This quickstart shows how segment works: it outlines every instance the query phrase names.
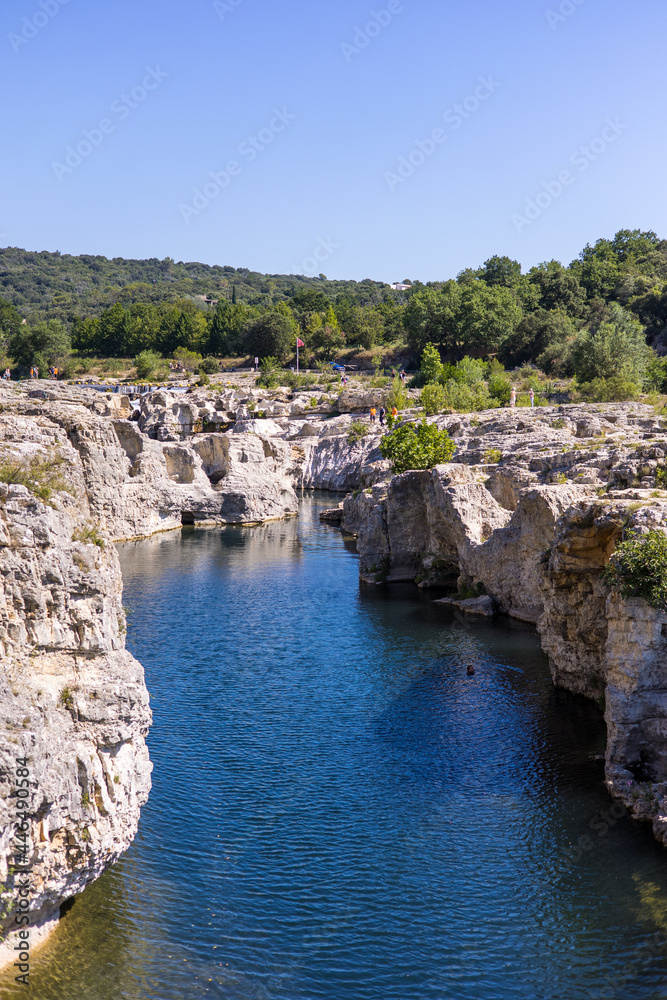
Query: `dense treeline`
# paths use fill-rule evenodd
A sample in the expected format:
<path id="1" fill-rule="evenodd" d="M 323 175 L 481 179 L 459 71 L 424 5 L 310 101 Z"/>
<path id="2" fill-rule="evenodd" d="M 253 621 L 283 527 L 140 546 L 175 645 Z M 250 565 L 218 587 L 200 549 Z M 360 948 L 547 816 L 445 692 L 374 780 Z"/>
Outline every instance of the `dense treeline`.
<path id="1" fill-rule="evenodd" d="M 0 303 L 0 325 L 5 351 L 18 365 L 62 359 L 70 344 L 77 350 L 110 357 L 134 357 L 148 350 L 166 356 L 181 348 L 205 356 L 272 356 L 282 362 L 293 356 L 297 336 L 305 343 L 304 361 L 333 359 L 342 349 L 406 343 L 418 364 L 428 343 L 436 345 L 443 363 L 454 363 L 465 357 L 494 359 L 509 368 L 531 363 L 551 377 L 576 377 L 581 384 L 615 377 L 638 386 L 664 387 L 656 353 L 667 352 L 667 243 L 651 232 L 625 230 L 586 247 L 568 267 L 554 260 L 537 265 L 524 274 L 518 262 L 498 255 L 446 282 L 414 283 L 404 294 L 374 282 L 335 282 L 286 276 L 265 276 L 246 271 L 161 261 L 129 261 L 0 250 L 0 277 L 6 301 Z"/>
<path id="2" fill-rule="evenodd" d="M 75 256 L 46 252 L 31 252 L 16 248 L 0 248 L 0 297 L 15 306 L 23 317 L 34 321 L 58 319 L 68 325 L 77 317 L 98 317 L 117 302 L 123 305 L 172 303 L 180 299 L 209 296 L 212 300 L 236 297 L 248 305 L 267 308 L 288 298 L 298 288 L 315 288 L 324 291 L 331 300 L 350 295 L 358 305 L 372 304 L 380 300 L 387 286 L 373 281 L 328 281 L 325 277 L 311 278 L 301 275 L 264 275 L 244 268 L 177 262 L 170 259 L 130 260 L 87 255 Z"/>

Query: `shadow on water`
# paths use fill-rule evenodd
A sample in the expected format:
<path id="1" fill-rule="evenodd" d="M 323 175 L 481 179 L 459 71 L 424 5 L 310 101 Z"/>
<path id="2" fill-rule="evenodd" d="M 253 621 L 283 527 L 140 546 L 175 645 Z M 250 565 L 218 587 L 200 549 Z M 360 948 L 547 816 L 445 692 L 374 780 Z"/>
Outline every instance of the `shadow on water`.
<path id="1" fill-rule="evenodd" d="M 155 719 L 150 741 L 155 783 L 136 840 L 123 861 L 80 896 L 33 963 L 33 995 L 41 1000 L 195 1000 L 205 997 L 245 1000 L 590 1000 L 657 1000 L 666 996 L 667 860 L 649 832 L 614 810 L 603 783 L 604 720 L 596 705 L 553 689 L 534 628 L 514 622 L 469 619 L 432 602 L 434 595 L 406 586 L 358 587 L 356 556 L 338 532 L 318 524 L 317 512 L 331 497 L 304 498 L 299 519 L 251 528 L 191 529 L 120 547 L 130 616 L 128 644 L 145 666 Z M 2 997 L 26 995 L 5 980 L 0 985 Z"/>

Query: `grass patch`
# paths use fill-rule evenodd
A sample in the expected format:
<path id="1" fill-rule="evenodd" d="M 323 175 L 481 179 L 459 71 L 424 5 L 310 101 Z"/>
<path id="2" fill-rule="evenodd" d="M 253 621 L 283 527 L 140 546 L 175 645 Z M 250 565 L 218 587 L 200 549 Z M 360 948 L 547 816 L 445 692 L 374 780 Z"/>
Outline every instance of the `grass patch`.
<path id="1" fill-rule="evenodd" d="M 69 711 L 73 710 L 74 704 L 74 693 L 68 686 L 62 689 L 60 696 L 60 703 Z"/>
<path id="2" fill-rule="evenodd" d="M 54 492 L 62 491 L 74 494 L 73 487 L 62 477 L 62 466 L 68 463 L 59 453 L 52 457 L 43 457 L 35 456 L 23 459 L 5 458 L 0 464 L 0 481 L 10 485 L 23 485 L 35 496 L 44 501 L 48 501 Z"/>
<path id="3" fill-rule="evenodd" d="M 86 525 L 73 533 L 72 537 L 72 541 L 77 542 L 81 542 L 84 544 L 93 544 L 102 549 L 105 547 L 105 541 L 99 533 L 98 528 L 93 525 Z"/>
<path id="4" fill-rule="evenodd" d="M 350 426 L 348 430 L 347 437 L 348 444 L 353 445 L 357 443 L 369 434 L 369 426 L 360 421 L 354 421 Z"/>

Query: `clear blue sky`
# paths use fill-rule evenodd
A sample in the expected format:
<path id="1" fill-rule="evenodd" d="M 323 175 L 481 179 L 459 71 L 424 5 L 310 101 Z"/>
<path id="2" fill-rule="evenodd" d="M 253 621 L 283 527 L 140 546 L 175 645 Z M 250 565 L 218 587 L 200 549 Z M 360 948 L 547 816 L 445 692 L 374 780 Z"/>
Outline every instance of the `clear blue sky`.
<path id="1" fill-rule="evenodd" d="M 313 2 L 309 0 L 217 0 L 143 0 L 67 0 L 6 0 L 0 11 L 3 153 L 1 170 L 0 244 L 41 250 L 228 264 L 270 273 L 325 273 L 329 278 L 442 280 L 497 253 L 517 258 L 526 267 L 553 257 L 569 263 L 586 243 L 625 227 L 651 229 L 667 237 L 667 201 L 663 195 L 666 158 L 667 8 L 661 0 L 509 0 L 472 0 L 465 4 L 434 0 Z M 544 192 L 530 225 L 514 218 L 565 170 L 570 178 L 558 198 Z M 221 192 L 209 178 L 232 161 L 234 172 Z M 67 173 L 66 149 L 93 150 Z M 424 156 L 416 146 L 440 128 L 432 155 Z M 106 119 L 107 134 L 91 132 L 98 145 L 87 147 L 83 130 L 95 130 Z M 446 112 L 467 99 L 467 119 Z M 209 204 L 192 200 L 208 181 Z M 395 180 L 401 156 L 407 179 Z M 260 135 L 255 151 L 243 142 Z"/>

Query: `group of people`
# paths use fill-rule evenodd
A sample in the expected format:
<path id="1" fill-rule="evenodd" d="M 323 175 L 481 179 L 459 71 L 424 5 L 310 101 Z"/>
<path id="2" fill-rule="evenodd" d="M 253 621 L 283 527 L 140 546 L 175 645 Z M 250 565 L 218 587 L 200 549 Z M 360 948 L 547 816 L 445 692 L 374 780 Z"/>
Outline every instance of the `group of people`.
<path id="1" fill-rule="evenodd" d="M 49 379 L 57 380 L 59 375 L 59 369 L 54 366 L 50 366 L 48 370 Z M 30 368 L 30 379 L 40 379 L 39 369 L 36 365 Z M 10 379 L 11 377 L 9 369 L 6 369 L 3 378 Z"/>
<path id="2" fill-rule="evenodd" d="M 401 381 L 404 386 L 406 379 L 406 374 L 405 370 L 401 369 L 402 370 L 398 373 L 398 377 Z M 392 368 L 392 378 L 396 378 L 397 374 L 396 370 Z"/>
<path id="3" fill-rule="evenodd" d="M 379 409 L 379 414 L 375 406 L 370 407 L 370 422 L 374 423 L 379 416 L 379 422 L 381 426 L 384 426 L 387 412 L 383 404 Z M 398 411 L 395 405 L 391 409 L 391 414 L 392 420 L 395 420 L 398 415 Z"/>
<path id="4" fill-rule="evenodd" d="M 7 381 L 11 380 L 11 373 L 9 368 L 6 368 L 4 373 L 2 377 L 3 380 L 7 380 Z"/>

